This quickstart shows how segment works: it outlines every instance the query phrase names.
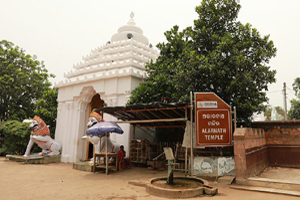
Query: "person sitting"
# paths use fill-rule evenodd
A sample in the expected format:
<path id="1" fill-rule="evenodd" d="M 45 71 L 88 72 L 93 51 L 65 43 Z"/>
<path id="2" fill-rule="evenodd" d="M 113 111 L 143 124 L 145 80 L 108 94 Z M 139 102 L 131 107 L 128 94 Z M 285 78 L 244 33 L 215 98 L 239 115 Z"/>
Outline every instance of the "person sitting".
<path id="1" fill-rule="evenodd" d="M 126 156 L 126 151 L 124 150 L 124 146 L 122 145 L 121 144 L 120 149 L 118 152 L 119 166 L 119 171 L 121 168 L 121 164 L 123 169 L 128 166 L 130 167 L 130 162 L 129 158 L 125 158 Z"/>
<path id="2" fill-rule="evenodd" d="M 120 161 L 124 159 L 126 155 L 126 151 L 124 150 L 124 146 L 122 145 L 121 144 L 120 149 L 118 152 L 118 158 Z"/>

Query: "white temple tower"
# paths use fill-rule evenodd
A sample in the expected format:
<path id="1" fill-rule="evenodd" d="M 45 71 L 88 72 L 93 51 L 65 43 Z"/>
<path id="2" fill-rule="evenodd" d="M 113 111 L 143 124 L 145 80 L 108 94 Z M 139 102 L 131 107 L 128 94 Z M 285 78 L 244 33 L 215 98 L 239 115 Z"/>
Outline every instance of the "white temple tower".
<path id="1" fill-rule="evenodd" d="M 117 33 L 112 36 L 110 41 L 104 45 L 95 49 L 88 55 L 83 57 L 83 61 L 78 64 L 74 65 L 72 70 L 64 75 L 65 79 L 54 86 L 59 89 L 57 102 L 58 103 L 57 122 L 55 134 L 55 139 L 62 144 L 61 162 L 76 162 L 87 159 L 88 149 L 86 141 L 80 140 L 86 131 L 86 126 L 90 111 L 94 108 L 104 107 L 104 105 L 111 106 L 124 106 L 129 99 L 131 91 L 141 83 L 146 75 L 144 65 L 151 60 L 155 61 L 158 56 L 158 52 L 152 48 L 152 46 L 144 35 L 142 29 L 136 26 L 133 18 L 135 14 L 131 13 L 129 22 L 125 25 L 119 28 Z M 124 135 L 111 134 L 112 139 L 125 146 L 125 150 L 129 153 L 129 143 L 131 139 L 131 129 L 129 124 L 119 124 L 124 131 Z M 109 116 L 103 116 L 106 121 L 116 120 Z"/>

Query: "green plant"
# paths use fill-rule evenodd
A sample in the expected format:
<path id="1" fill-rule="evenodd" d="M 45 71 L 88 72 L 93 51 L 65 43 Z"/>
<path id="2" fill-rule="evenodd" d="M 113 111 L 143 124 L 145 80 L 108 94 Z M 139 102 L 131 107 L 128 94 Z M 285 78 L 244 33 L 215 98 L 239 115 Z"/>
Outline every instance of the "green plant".
<path id="1" fill-rule="evenodd" d="M 0 126 L 0 136 L 2 140 L 0 148 L 0 155 L 13 154 L 22 155 L 25 153 L 28 141 L 30 140 L 30 135 L 31 131 L 29 128 L 29 123 L 22 123 L 18 121 L 14 120 L 7 120 L 9 121 L 2 122 Z M 32 152 L 37 152 L 38 148 L 37 147 L 32 149 Z"/>

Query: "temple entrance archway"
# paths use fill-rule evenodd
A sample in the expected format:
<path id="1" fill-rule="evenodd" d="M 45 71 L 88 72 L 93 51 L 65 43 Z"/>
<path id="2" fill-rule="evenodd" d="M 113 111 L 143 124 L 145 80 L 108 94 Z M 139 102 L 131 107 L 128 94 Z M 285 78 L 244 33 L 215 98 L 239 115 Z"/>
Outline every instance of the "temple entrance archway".
<path id="1" fill-rule="evenodd" d="M 101 98 L 99 94 L 98 93 L 96 94 L 92 97 L 92 99 L 90 103 L 89 109 L 89 113 L 93 111 L 95 109 L 102 108 L 104 106 L 104 102 Z M 89 159 L 93 158 L 94 148 L 92 144 L 93 143 L 91 143 L 87 141 L 86 158 L 86 160 L 91 160 Z M 98 113 L 101 115 L 102 115 L 103 118 L 103 113 Z"/>

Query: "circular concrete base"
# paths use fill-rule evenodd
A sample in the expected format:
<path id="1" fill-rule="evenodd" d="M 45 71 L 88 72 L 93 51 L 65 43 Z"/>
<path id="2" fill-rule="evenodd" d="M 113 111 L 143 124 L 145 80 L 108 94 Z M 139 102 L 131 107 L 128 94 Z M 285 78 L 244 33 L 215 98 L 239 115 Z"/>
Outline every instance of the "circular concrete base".
<path id="1" fill-rule="evenodd" d="M 205 193 L 205 190 L 208 188 L 212 189 L 212 188 L 208 186 L 208 181 L 204 180 L 204 179 L 188 177 L 174 177 L 174 185 L 166 184 L 167 178 L 154 178 L 149 181 L 146 186 L 146 191 L 150 194 L 156 196 L 168 198 L 188 198 L 198 196 Z M 216 194 L 218 189 L 214 189 L 216 190 Z"/>

